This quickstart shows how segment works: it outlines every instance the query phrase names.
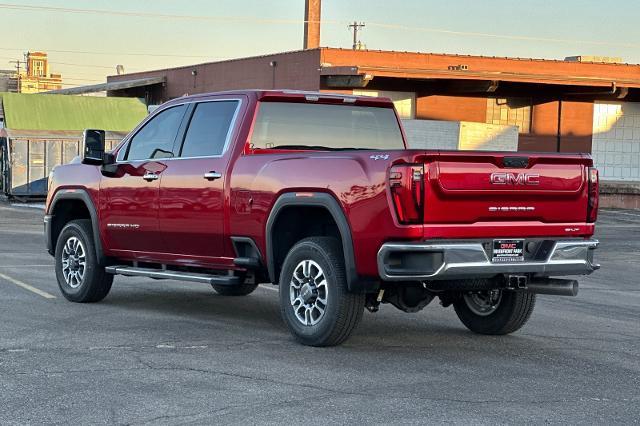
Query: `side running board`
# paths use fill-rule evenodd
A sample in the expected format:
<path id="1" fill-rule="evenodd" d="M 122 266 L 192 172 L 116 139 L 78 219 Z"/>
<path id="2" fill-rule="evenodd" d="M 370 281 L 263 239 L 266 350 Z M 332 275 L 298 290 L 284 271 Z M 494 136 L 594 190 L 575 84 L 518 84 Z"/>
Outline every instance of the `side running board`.
<path id="1" fill-rule="evenodd" d="M 105 268 L 107 273 L 116 275 L 148 277 L 158 279 L 169 279 L 220 285 L 236 285 L 241 283 L 240 277 L 223 275 L 212 275 L 196 273 L 147 268 L 143 268 L 128 266 L 109 266 Z"/>

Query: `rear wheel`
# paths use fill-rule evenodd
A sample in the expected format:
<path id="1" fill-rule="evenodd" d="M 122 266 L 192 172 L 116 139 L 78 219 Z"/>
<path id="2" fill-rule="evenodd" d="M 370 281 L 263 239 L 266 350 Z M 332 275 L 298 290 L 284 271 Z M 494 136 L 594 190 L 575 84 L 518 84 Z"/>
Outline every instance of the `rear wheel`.
<path id="1" fill-rule="evenodd" d="M 83 219 L 69 222 L 62 230 L 57 240 L 55 252 L 55 268 L 58 285 L 64 297 L 69 301 L 84 303 L 101 301 L 110 292 L 114 276 L 106 273 L 104 268 L 98 265 L 93 237 L 93 233 L 90 220 Z"/>
<path id="2" fill-rule="evenodd" d="M 454 303 L 455 312 L 463 324 L 471 331 L 482 334 L 495 335 L 502 335 L 514 332 L 521 328 L 529 319 L 534 308 L 536 297 L 534 293 L 522 291 L 508 291 L 496 289 L 493 290 L 466 292 Z"/>
<path id="3" fill-rule="evenodd" d="M 348 291 L 341 245 L 335 238 L 323 237 L 311 237 L 298 242 L 290 251 L 285 260 L 280 277 L 279 287 L 281 311 L 284 321 L 295 338 L 303 344 L 313 346 L 331 346 L 340 344 L 348 338 L 360 321 L 363 313 L 365 298 L 364 294 L 349 293 Z"/>

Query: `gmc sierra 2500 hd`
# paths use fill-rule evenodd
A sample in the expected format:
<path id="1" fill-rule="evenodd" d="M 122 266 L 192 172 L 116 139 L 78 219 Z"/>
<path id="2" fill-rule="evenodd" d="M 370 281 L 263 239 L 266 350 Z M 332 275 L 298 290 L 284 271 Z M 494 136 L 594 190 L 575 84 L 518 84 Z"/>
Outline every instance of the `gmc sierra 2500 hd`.
<path id="1" fill-rule="evenodd" d="M 318 346 L 336 345 L 347 339 L 361 319 L 365 308 L 375 313 L 381 303 L 389 303 L 406 312 L 417 312 L 437 297 L 445 307 L 452 305 L 463 324 L 475 333 L 506 334 L 518 330 L 530 317 L 537 294 L 577 295 L 578 282 L 554 277 L 590 274 L 599 267 L 592 259 L 598 242 L 592 239 L 598 208 L 598 174 L 587 154 L 425 151 L 407 149 L 401 123 L 390 100 L 312 92 L 251 90 L 206 94 L 174 99 L 155 110 L 111 152 L 104 152 L 104 132 L 87 129 L 83 158 L 53 170 L 44 218 L 47 249 L 55 258 L 56 277 L 64 297 L 73 302 L 98 302 L 108 294 L 115 274 L 208 283 L 222 296 L 247 296 L 261 283 L 278 284 L 282 316 L 291 333 L 303 344 Z"/>

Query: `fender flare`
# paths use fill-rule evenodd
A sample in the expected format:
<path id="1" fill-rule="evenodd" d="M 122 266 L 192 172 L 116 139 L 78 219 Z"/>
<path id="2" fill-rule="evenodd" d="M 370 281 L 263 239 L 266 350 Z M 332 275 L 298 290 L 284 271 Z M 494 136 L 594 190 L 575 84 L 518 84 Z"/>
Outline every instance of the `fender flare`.
<path id="1" fill-rule="evenodd" d="M 278 282 L 279 277 L 276 271 L 276 267 L 273 250 L 272 229 L 279 215 L 283 209 L 291 206 L 320 207 L 325 208 L 331 215 L 337 225 L 341 236 L 345 265 L 345 269 L 348 287 L 351 290 L 356 291 L 359 280 L 356 268 L 353 241 L 350 227 L 345 214 L 338 202 L 332 195 L 326 193 L 314 192 L 309 196 L 307 192 L 304 197 L 299 197 L 294 193 L 286 193 L 281 195 L 274 204 L 269 214 L 266 226 L 266 232 L 265 236 L 266 246 L 266 263 L 270 280 L 274 283 Z"/>
<path id="2" fill-rule="evenodd" d="M 49 212 L 55 212 L 56 205 L 59 201 L 66 200 L 79 200 L 83 202 L 89 211 L 92 227 L 94 243 L 98 264 L 102 265 L 106 262 L 100 235 L 98 216 L 97 211 L 93 202 L 87 191 L 83 189 L 63 189 L 55 193 L 50 205 Z M 45 236 L 47 243 L 47 248 L 50 254 L 54 254 L 56 242 L 52 238 L 53 227 L 52 224 L 55 214 L 45 215 Z"/>

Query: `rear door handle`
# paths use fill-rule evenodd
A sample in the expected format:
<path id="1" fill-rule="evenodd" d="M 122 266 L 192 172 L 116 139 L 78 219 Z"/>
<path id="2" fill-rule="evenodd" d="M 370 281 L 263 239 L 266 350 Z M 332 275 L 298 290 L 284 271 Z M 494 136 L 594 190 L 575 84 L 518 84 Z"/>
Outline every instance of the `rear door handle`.
<path id="1" fill-rule="evenodd" d="M 222 178 L 222 174 L 218 172 L 212 171 L 211 171 L 204 174 L 204 179 L 211 181 L 218 179 Z"/>
<path id="2" fill-rule="evenodd" d="M 148 172 L 144 174 L 143 179 L 150 182 L 151 181 L 153 181 L 159 179 L 159 175 L 154 173 Z"/>

